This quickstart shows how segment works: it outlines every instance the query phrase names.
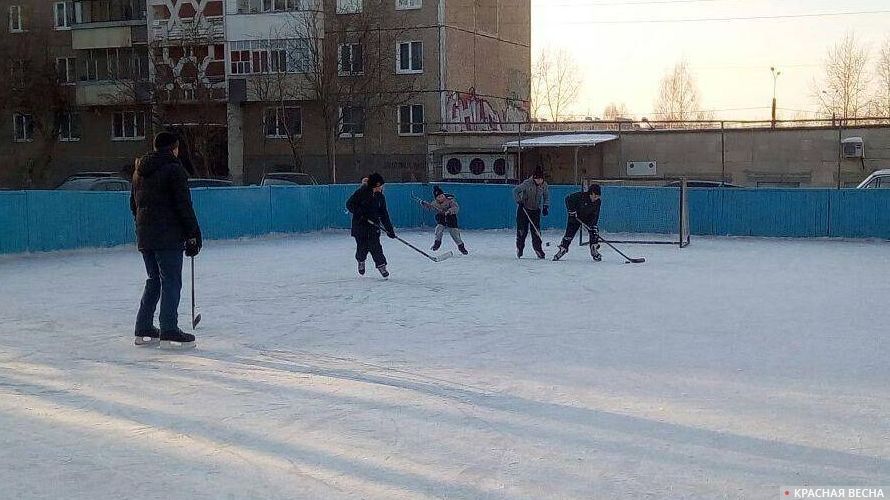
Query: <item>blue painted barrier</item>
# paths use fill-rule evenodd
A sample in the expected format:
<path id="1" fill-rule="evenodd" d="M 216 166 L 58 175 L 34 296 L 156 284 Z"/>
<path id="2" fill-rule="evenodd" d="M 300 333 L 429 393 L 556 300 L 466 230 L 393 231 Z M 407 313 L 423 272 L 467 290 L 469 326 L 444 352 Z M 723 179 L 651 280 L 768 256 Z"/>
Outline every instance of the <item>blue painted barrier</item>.
<path id="1" fill-rule="evenodd" d="M 792 237 L 890 238 L 890 190 L 770 189 L 708 189 L 690 188 L 688 204 L 692 234 Z M 128 202 L 128 193 L 51 191 L 0 192 L 0 254 L 110 246 L 134 242 L 134 230 Z M 274 232 L 288 233 L 314 231 L 331 228 L 348 228 L 352 220 L 344 204 L 357 185 L 329 185 L 321 186 L 285 186 L 196 189 L 191 192 L 205 239 L 224 239 L 256 236 Z M 600 228 L 606 232 L 677 233 L 678 191 L 659 188 L 606 186 Z M 502 229 L 515 227 L 516 207 L 512 195 L 513 185 L 442 184 L 443 189 L 456 197 L 461 206 L 460 225 L 467 229 Z M 431 184 L 390 184 L 385 187 L 388 205 L 394 224 L 400 228 L 427 227 L 435 225 L 433 214 L 416 203 L 415 197 L 428 200 L 432 198 Z M 542 221 L 543 228 L 562 228 L 567 218 L 563 198 L 578 188 L 571 186 L 551 186 L 551 214 Z"/>

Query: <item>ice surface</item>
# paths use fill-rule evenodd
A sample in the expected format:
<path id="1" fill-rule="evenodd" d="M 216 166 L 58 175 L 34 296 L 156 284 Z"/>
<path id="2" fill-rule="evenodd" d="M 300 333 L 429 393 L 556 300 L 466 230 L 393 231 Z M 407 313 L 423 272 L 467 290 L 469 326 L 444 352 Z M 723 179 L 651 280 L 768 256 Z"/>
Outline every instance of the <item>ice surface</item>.
<path id="1" fill-rule="evenodd" d="M 203 314 L 196 350 L 183 353 L 133 347 L 132 327 L 144 273 L 133 247 L 0 258 L 0 497 L 76 499 L 507 498 L 775 498 L 780 485 L 890 485 L 890 370 L 888 366 L 890 247 L 884 242 L 696 238 L 691 247 L 623 246 L 629 254 L 647 257 L 647 264 L 629 265 L 605 246 L 599 265 L 576 245 L 561 263 L 515 258 L 511 232 L 465 232 L 470 254 L 435 264 L 393 240 L 383 239 L 393 277 L 383 282 L 372 267 L 363 279 L 355 274 L 352 239 L 340 232 L 208 244 L 198 259 L 198 308 Z M 421 247 L 431 244 L 430 233 L 401 233 Z M 182 326 L 188 325 L 188 284 L 180 308 Z M 446 237 L 442 250 L 454 250 Z"/>

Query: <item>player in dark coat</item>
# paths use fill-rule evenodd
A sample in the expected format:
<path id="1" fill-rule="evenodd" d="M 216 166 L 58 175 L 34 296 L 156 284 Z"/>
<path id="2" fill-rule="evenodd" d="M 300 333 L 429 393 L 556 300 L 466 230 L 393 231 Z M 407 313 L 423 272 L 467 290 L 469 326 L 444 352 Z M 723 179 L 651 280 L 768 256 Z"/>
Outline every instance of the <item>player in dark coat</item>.
<path id="1" fill-rule="evenodd" d="M 181 331 L 178 326 L 178 307 L 181 299 L 183 252 L 190 257 L 198 254 L 202 245 L 202 236 L 192 205 L 187 181 L 188 175 L 179 159 L 179 141 L 176 135 L 168 132 L 161 132 L 154 138 L 154 151 L 139 159 L 132 180 L 132 188 L 130 200 L 131 210 L 135 220 L 137 245 L 142 254 L 148 278 L 145 286 L 135 326 L 136 345 L 154 345 L 159 342 L 165 346 L 193 347 L 195 336 Z M 153 327 L 153 317 L 160 300 L 160 329 Z"/>
<path id="2" fill-rule="evenodd" d="M 384 179 L 379 173 L 373 173 L 367 177 L 367 181 L 350 197 L 346 204 L 347 209 L 353 214 L 351 234 L 355 238 L 357 247 L 355 256 L 358 263 L 358 274 L 365 275 L 365 260 L 370 253 L 380 274 L 385 278 L 389 276 L 386 259 L 380 241 L 381 230 L 385 231 L 389 238 L 396 238 L 395 232 L 389 216 L 383 191 Z"/>
<path id="3" fill-rule="evenodd" d="M 599 246 L 598 223 L 601 205 L 601 189 L 599 185 L 593 183 L 587 190 L 571 194 L 565 198 L 568 215 L 566 232 L 560 244 L 558 253 L 554 256 L 553 260 L 558 261 L 567 253 L 574 238 L 583 223 L 590 229 L 590 251 L 592 258 L 596 261 L 600 261 L 601 257 L 598 251 Z"/>

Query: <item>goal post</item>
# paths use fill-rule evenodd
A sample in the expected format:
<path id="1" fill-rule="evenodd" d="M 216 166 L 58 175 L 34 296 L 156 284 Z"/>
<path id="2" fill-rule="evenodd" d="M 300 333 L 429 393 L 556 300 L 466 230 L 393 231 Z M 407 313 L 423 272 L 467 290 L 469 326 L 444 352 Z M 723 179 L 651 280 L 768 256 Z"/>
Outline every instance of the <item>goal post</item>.
<path id="1" fill-rule="evenodd" d="M 622 236 L 608 239 L 612 243 L 677 245 L 683 249 L 691 243 L 691 236 L 688 205 L 689 203 L 687 178 L 631 179 L 604 179 L 588 178 L 582 180 L 582 189 L 586 191 L 591 184 L 599 184 L 602 188 L 602 206 L 599 225 L 601 233 L 611 233 Z M 582 238 L 581 245 L 590 244 Z M 631 235 L 640 234 L 639 239 Z"/>

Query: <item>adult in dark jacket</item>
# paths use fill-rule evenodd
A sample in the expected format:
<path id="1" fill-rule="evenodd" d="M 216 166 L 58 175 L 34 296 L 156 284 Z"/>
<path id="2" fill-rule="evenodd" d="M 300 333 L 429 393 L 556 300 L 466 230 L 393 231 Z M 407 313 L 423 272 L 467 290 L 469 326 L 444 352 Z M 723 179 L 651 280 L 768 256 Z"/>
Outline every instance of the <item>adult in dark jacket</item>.
<path id="1" fill-rule="evenodd" d="M 367 181 L 349 198 L 346 205 L 347 209 L 353 214 L 351 234 L 355 238 L 357 247 L 355 256 L 357 261 L 359 274 L 364 275 L 365 271 L 365 260 L 370 253 L 380 274 L 385 278 L 389 276 L 386 259 L 380 241 L 380 234 L 382 229 L 391 239 L 396 237 L 387 209 L 385 197 L 383 192 L 384 180 L 380 174 L 374 173 L 367 177 Z"/>
<path id="2" fill-rule="evenodd" d="M 533 249 L 539 259 L 545 259 L 545 254 L 542 247 L 542 241 L 539 233 L 541 225 L 541 216 L 547 216 L 550 202 L 549 187 L 545 180 L 543 167 L 539 165 L 535 170 L 531 178 L 527 179 L 516 187 L 513 191 L 514 199 L 517 204 L 517 237 L 516 242 L 518 259 L 522 257 L 526 239 L 529 233 L 530 225 L 535 225 L 531 235 Z"/>
<path id="3" fill-rule="evenodd" d="M 192 205 L 187 181 L 188 175 L 179 160 L 179 140 L 173 133 L 161 132 L 154 138 L 154 151 L 138 159 L 133 177 L 130 203 L 136 226 L 137 247 L 142 254 L 148 278 L 146 282 L 136 322 L 136 345 L 152 345 L 161 342 L 164 347 L 193 347 L 195 337 L 180 330 L 178 326 L 178 312 L 182 283 L 183 249 L 189 257 L 197 255 L 202 247 L 202 236 Z M 160 300 L 159 329 L 153 326 L 153 316 Z"/>
<path id="4" fill-rule="evenodd" d="M 598 223 L 601 206 L 601 187 L 597 184 L 591 184 L 587 191 L 576 192 L 567 196 L 565 200 L 568 215 L 566 232 L 560 244 L 558 253 L 554 256 L 553 260 L 558 261 L 567 253 L 574 238 L 581 226 L 582 221 L 590 230 L 590 251 L 592 258 L 596 261 L 600 261 L 601 257 L 598 251 L 599 246 Z"/>

